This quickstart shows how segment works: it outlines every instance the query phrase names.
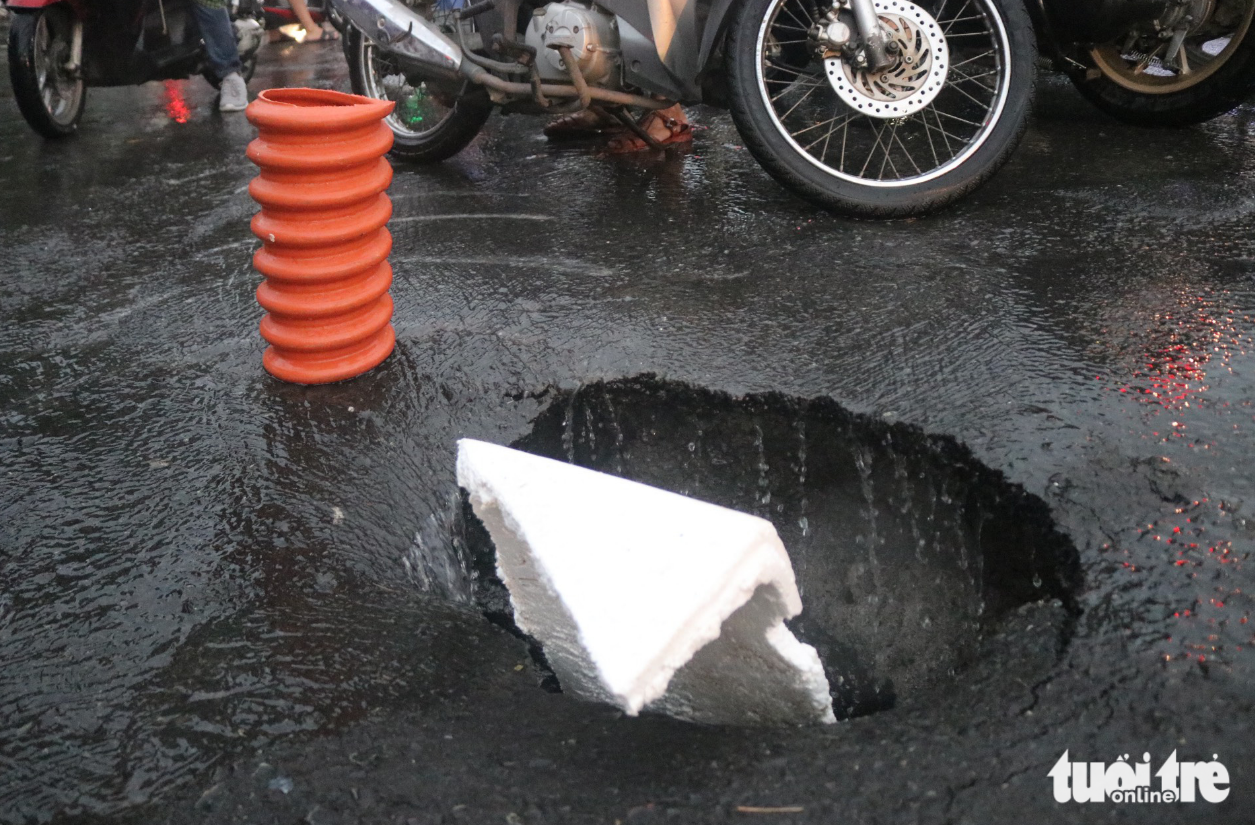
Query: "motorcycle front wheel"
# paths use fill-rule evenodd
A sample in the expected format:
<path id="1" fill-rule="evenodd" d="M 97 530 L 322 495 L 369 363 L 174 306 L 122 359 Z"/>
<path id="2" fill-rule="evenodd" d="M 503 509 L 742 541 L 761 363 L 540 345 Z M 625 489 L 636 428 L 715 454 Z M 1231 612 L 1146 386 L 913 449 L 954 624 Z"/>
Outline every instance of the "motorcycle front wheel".
<path id="1" fill-rule="evenodd" d="M 1201 7 L 1198 13 L 1171 23 L 1172 28 L 1164 28 L 1161 21 L 1129 32 L 1109 42 L 1093 47 L 1087 54 L 1090 72 L 1072 76 L 1080 93 L 1105 113 L 1130 124 L 1149 127 L 1179 127 L 1205 122 L 1235 108 L 1255 93 L 1255 41 L 1251 27 L 1255 16 L 1255 0 L 1197 0 L 1192 5 Z M 1180 43 L 1174 47 L 1174 37 L 1180 36 Z M 1166 39 L 1162 36 L 1165 31 L 1174 36 Z"/>
<path id="2" fill-rule="evenodd" d="M 484 89 L 470 86 L 468 81 L 435 81 L 407 74 L 381 49 L 354 27 L 349 24 L 344 44 L 353 92 L 368 97 L 392 101 L 397 105 L 386 120 L 394 135 L 392 155 L 408 161 L 422 163 L 440 162 L 462 151 L 477 135 L 491 113 L 493 105 Z"/>
<path id="3" fill-rule="evenodd" d="M 771 175 L 797 194 L 828 209 L 854 217 L 883 218 L 921 215 L 948 205 L 981 185 L 1005 163 L 1023 136 L 1034 97 L 1036 46 L 1031 20 L 1021 0 L 875 0 L 880 21 L 893 40 L 894 65 L 874 73 L 860 67 L 857 51 L 847 46 L 843 51 L 819 40 L 835 28 L 822 18 L 830 8 L 809 0 L 744 0 L 732 19 L 726 53 L 731 114 L 747 148 Z"/>
<path id="4" fill-rule="evenodd" d="M 86 95 L 85 84 L 79 71 L 69 69 L 73 41 L 74 21 L 69 9 L 59 3 L 36 11 L 22 11 L 14 14 L 9 33 L 8 50 L 9 70 L 14 96 L 22 115 L 35 131 L 47 138 L 62 138 L 74 133 L 85 107 Z"/>

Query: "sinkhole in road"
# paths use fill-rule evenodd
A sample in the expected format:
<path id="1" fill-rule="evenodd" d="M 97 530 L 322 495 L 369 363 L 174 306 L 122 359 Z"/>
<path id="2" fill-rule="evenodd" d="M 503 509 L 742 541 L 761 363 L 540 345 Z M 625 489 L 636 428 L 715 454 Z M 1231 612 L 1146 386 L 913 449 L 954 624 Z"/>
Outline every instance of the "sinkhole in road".
<path id="1" fill-rule="evenodd" d="M 1080 567 L 1077 549 L 1055 527 L 1045 503 L 979 461 L 955 439 L 849 412 L 828 398 L 806 399 L 774 394 L 734 396 L 646 375 L 538 394 L 545 407 L 515 448 L 630 479 L 766 518 L 775 526 L 792 560 L 805 608 L 790 624 L 797 636 L 817 648 L 827 671 L 839 719 L 887 710 L 904 701 L 927 699 L 974 669 L 1025 669 L 1020 681 L 1036 681 L 1066 646 L 1077 612 Z M 495 575 L 491 540 L 466 504 L 459 530 L 476 568 L 481 608 L 496 622 L 510 627 L 508 595 Z M 1037 633 L 1023 635 L 1018 643 L 1040 649 L 1013 652 L 1000 633 L 1013 616 L 1024 622 Z"/>

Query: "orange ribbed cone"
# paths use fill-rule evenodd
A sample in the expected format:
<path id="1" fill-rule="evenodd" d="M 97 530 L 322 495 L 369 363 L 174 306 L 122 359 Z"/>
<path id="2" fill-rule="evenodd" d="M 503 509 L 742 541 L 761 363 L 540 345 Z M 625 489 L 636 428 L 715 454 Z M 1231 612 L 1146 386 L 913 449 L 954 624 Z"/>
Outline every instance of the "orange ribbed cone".
<path id="1" fill-rule="evenodd" d="M 251 221 L 251 229 L 264 243 L 254 257 L 254 265 L 266 278 L 255 294 L 268 313 L 259 325 L 263 338 L 270 343 L 263 356 L 264 368 L 279 379 L 302 384 L 328 383 L 356 376 L 381 363 L 395 347 L 395 334 L 390 322 L 393 306 L 388 290 L 393 277 L 387 258 L 393 241 L 385 226 L 393 209 L 385 193 L 393 172 L 384 155 L 391 147 L 394 135 L 384 121 L 394 103 L 327 90 L 294 88 L 263 91 L 245 110 L 260 135 L 248 145 L 247 157 L 261 169 L 248 191 L 263 209 Z"/>

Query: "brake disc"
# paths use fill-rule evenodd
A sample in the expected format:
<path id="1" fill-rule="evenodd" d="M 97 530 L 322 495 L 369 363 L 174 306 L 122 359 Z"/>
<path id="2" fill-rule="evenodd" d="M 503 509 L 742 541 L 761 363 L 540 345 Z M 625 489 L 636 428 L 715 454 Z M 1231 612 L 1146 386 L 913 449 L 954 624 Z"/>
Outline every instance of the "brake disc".
<path id="1" fill-rule="evenodd" d="M 828 80 L 839 97 L 852 108 L 870 116 L 885 119 L 905 117 L 920 111 L 929 105 L 944 87 L 950 69 L 948 49 L 944 33 L 938 23 L 927 11 L 906 0 L 875 0 L 874 4 L 881 24 L 897 48 L 893 65 L 875 72 L 855 66 L 842 56 L 827 57 L 824 62 Z"/>

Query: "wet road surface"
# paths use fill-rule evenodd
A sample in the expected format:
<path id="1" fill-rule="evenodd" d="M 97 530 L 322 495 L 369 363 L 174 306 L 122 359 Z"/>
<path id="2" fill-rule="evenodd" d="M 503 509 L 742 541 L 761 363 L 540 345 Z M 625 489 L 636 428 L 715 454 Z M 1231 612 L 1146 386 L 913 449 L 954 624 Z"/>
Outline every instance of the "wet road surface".
<path id="1" fill-rule="evenodd" d="M 183 822 L 743 822 L 738 806 L 795 806 L 772 822 L 1246 822 L 1255 791 L 1253 587 L 1255 412 L 1255 110 L 1243 109 L 1199 129 L 1146 133 L 1108 121 L 1055 79 L 1044 84 L 1036 122 L 1013 163 L 975 197 L 937 218 L 881 224 L 840 221 L 791 198 L 753 164 L 723 114 L 698 108 L 691 151 L 616 159 L 545 145 L 536 119 L 495 117 L 468 151 L 437 168 L 399 168 L 392 186 L 397 352 L 370 376 L 324 388 L 284 386 L 261 372 L 244 147 L 253 134 L 242 116 L 218 116 L 209 87 L 199 80 L 92 91 L 79 137 L 43 144 L 20 121 L 6 83 L 0 89 L 0 822 L 69 818 Z M 1064 538 L 1045 585 L 1035 564 L 1011 568 L 1001 613 L 984 618 L 979 575 L 964 574 L 950 609 L 907 569 L 815 593 L 815 611 L 871 626 L 847 633 L 862 649 L 928 655 L 930 636 L 884 624 L 899 612 L 944 640 L 974 634 L 959 661 L 879 658 L 849 700 L 855 717 L 832 728 L 799 731 L 706 729 L 652 717 L 629 720 L 549 691 L 525 644 L 491 622 L 491 568 L 467 536 L 452 470 L 456 438 L 551 441 L 582 391 L 588 433 L 618 424 L 603 408 L 644 387 L 623 420 L 642 420 L 682 399 L 690 412 L 620 470 L 679 488 L 721 476 L 656 463 L 711 420 L 762 450 L 752 508 L 772 489 L 806 503 L 829 429 L 851 462 L 826 511 L 849 519 L 825 541 L 872 550 L 928 523 L 924 505 L 955 508 L 948 476 Z M 1181 760 L 1220 759 L 1233 778 L 1230 801 L 1159 806 L 1056 805 L 1047 773 L 1066 749 L 1075 761 L 1164 760 L 1175 748 Z M 252 85 L 348 87 L 337 45 L 270 48 Z M 958 528 L 950 541 L 996 565 L 998 544 Z M 799 447 L 763 447 L 768 412 L 783 433 L 810 426 Z M 890 487 L 897 467 L 930 469 L 907 496 Z"/>

